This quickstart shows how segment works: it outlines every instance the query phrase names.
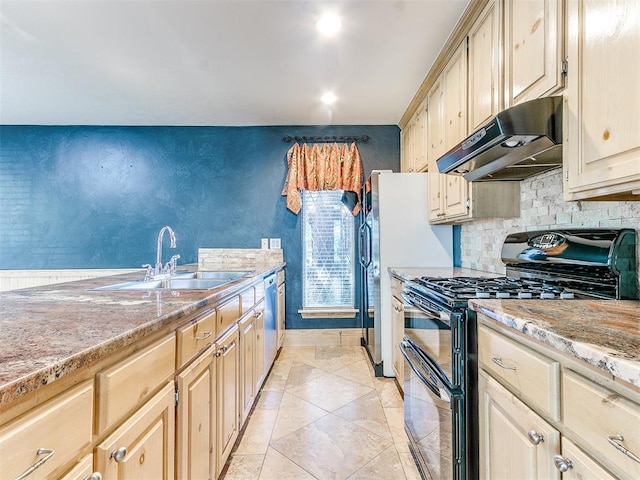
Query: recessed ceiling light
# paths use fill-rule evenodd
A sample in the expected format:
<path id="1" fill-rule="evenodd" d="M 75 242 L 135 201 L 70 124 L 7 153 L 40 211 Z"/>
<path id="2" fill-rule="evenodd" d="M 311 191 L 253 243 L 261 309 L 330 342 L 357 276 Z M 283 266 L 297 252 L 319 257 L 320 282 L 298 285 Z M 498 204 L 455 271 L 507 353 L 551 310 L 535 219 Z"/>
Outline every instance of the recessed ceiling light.
<path id="1" fill-rule="evenodd" d="M 323 94 L 321 98 L 321 101 L 326 104 L 329 105 L 333 104 L 337 99 L 337 97 L 332 92 L 328 92 L 324 94 Z"/>
<path id="2" fill-rule="evenodd" d="M 318 20 L 317 25 L 318 30 L 325 36 L 333 36 L 340 30 L 342 23 L 338 16 L 332 13 L 326 13 Z"/>

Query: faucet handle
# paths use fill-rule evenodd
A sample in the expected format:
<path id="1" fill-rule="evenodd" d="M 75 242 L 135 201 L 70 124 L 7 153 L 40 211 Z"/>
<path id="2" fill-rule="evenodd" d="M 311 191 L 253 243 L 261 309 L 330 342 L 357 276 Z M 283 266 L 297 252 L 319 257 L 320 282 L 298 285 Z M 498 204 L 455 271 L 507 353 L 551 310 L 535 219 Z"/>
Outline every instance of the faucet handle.
<path id="1" fill-rule="evenodd" d="M 144 281 L 148 281 L 152 279 L 153 278 L 153 274 L 154 268 L 152 265 L 148 264 L 144 264 L 143 263 L 142 268 L 146 268 L 146 271 Z"/>
<path id="2" fill-rule="evenodd" d="M 173 275 L 176 273 L 177 261 L 180 257 L 180 256 L 181 255 L 177 254 L 172 256 L 165 266 L 165 270 L 171 275 Z"/>

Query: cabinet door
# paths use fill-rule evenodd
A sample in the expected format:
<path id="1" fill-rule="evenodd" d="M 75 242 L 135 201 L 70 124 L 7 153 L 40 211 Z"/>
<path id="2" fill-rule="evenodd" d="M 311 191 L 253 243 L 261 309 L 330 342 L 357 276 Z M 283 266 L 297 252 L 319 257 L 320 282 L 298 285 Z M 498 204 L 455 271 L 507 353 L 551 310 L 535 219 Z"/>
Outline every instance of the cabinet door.
<path id="1" fill-rule="evenodd" d="M 415 172 L 422 172 L 426 170 L 428 166 L 428 159 L 427 152 L 428 146 L 427 139 L 426 98 L 418 108 L 416 112 L 412 135 L 413 141 L 413 153 L 414 159 L 413 164 Z"/>
<path id="2" fill-rule="evenodd" d="M 240 321 L 241 369 L 241 417 L 240 428 L 244 424 L 253 405 L 256 393 L 256 381 L 255 377 L 256 371 L 255 365 L 256 361 L 256 339 L 255 318 L 254 313 L 252 310 L 248 315 Z"/>
<path id="3" fill-rule="evenodd" d="M 445 152 L 456 146 L 459 142 L 465 138 L 467 131 L 467 64 L 465 43 L 463 43 L 448 63 L 443 72 L 444 95 L 443 116 L 444 121 L 443 125 Z M 445 175 L 442 184 L 445 194 L 443 206 L 446 219 L 452 219 L 467 215 L 468 182 L 460 176 L 454 175 Z"/>
<path id="4" fill-rule="evenodd" d="M 393 344 L 392 357 L 393 369 L 396 375 L 397 383 L 401 386 L 403 386 L 403 377 L 404 365 L 403 358 L 399 346 L 402 340 L 404 333 L 404 304 L 394 296 L 392 298 L 392 334 Z"/>
<path id="5" fill-rule="evenodd" d="M 468 128 L 469 134 L 489 120 L 499 112 L 501 92 L 500 49 L 500 1 L 491 0 L 485 8 L 476 22 L 471 28 L 468 35 L 468 95 L 469 99 L 468 122 Z"/>
<path id="6" fill-rule="evenodd" d="M 640 3 L 636 1 L 570 0 L 568 4 L 568 49 L 569 69 L 564 112 L 565 200 L 573 200 L 625 193 L 629 199 L 639 199 L 640 191 L 640 90 L 640 21 Z"/>
<path id="7" fill-rule="evenodd" d="M 58 480 L 99 480 L 102 478 L 99 472 L 95 472 L 93 469 L 93 454 L 89 454 L 84 457 L 65 475 Z"/>
<path id="8" fill-rule="evenodd" d="M 174 476 L 175 426 L 175 392 L 173 380 L 130 417 L 103 442 L 96 447 L 95 455 L 97 471 L 101 472 L 104 480 L 146 479 L 163 480 L 172 480 Z"/>
<path id="9" fill-rule="evenodd" d="M 285 320 L 286 311 L 285 306 L 285 284 L 283 283 L 278 286 L 277 293 L 277 319 L 278 341 L 278 349 L 282 347 L 284 342 L 285 330 L 286 329 Z"/>
<path id="10" fill-rule="evenodd" d="M 215 464 L 216 460 L 215 451 L 215 413 L 216 409 L 215 388 L 215 374 L 213 366 L 214 351 L 215 347 L 211 346 L 198 357 L 182 372 L 175 378 L 179 394 L 179 401 L 176 411 L 176 437 L 177 441 L 176 450 L 176 470 L 177 478 L 188 480 L 211 479 L 215 477 Z"/>
<path id="11" fill-rule="evenodd" d="M 563 55 L 563 0 L 505 0 L 505 106 L 510 106 L 556 92 L 563 87 L 562 65 Z M 598 4 L 602 0 L 593 0 Z"/>
<path id="12" fill-rule="evenodd" d="M 560 472 L 554 467 L 553 456 L 560 453 L 560 439 L 557 431 L 485 372 L 481 370 L 479 374 L 479 441 L 480 478 L 489 480 L 538 479 L 560 479 Z"/>
<path id="13" fill-rule="evenodd" d="M 427 95 L 427 136 L 429 141 L 427 154 L 431 165 L 435 165 L 436 160 L 446 153 L 444 139 L 443 122 L 444 90 L 441 76 L 432 86 Z M 437 172 L 437 169 L 433 171 Z"/>
<path id="14" fill-rule="evenodd" d="M 562 459 L 571 466 L 562 476 L 563 480 L 614 480 L 615 477 L 611 475 L 606 471 L 592 459 L 578 448 L 578 447 L 565 437 L 562 438 Z"/>
<path id="15" fill-rule="evenodd" d="M 237 438 L 239 430 L 240 386 L 239 330 L 237 324 L 228 330 L 226 334 L 218 341 L 220 356 L 216 358 L 217 408 L 217 455 L 218 475 L 227 460 Z"/>

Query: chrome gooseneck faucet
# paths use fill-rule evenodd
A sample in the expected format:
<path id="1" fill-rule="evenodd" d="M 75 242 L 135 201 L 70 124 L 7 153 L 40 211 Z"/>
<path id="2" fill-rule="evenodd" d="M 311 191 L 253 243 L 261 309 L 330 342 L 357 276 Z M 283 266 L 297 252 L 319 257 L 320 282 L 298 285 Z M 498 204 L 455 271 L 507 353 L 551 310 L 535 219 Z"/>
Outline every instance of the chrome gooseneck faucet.
<path id="1" fill-rule="evenodd" d="M 176 239 L 175 234 L 173 230 L 170 226 L 164 226 L 160 231 L 158 236 L 157 245 L 157 253 L 156 258 L 155 271 L 156 275 L 163 273 L 162 256 L 162 244 L 164 233 L 168 231 L 170 236 L 170 248 L 176 248 Z"/>
<path id="2" fill-rule="evenodd" d="M 155 278 L 161 275 L 171 275 L 175 274 L 177 262 L 181 255 L 173 255 L 168 263 L 163 268 L 162 261 L 162 245 L 164 233 L 168 231 L 170 236 L 170 248 L 176 248 L 176 238 L 173 229 L 169 226 L 165 226 L 159 231 L 157 242 L 157 250 L 155 267 L 153 267 L 149 264 L 141 265 L 147 269 L 145 277 L 145 281 Z"/>

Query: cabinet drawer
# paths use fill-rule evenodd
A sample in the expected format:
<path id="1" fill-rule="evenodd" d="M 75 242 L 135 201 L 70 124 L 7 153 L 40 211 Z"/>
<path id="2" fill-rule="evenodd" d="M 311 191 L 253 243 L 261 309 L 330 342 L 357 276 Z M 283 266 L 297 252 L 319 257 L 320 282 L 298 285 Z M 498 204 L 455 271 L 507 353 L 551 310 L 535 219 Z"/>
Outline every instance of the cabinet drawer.
<path id="1" fill-rule="evenodd" d="M 174 334 L 127 358 L 104 371 L 97 374 L 96 378 L 97 400 L 97 426 L 99 435 L 119 420 L 129 411 L 133 409 L 144 401 L 167 379 L 173 375 L 175 369 L 176 347 L 176 338 Z"/>
<path id="2" fill-rule="evenodd" d="M 222 334 L 240 318 L 240 296 L 234 296 L 234 297 L 218 307 L 217 326 L 216 335 L 219 336 Z"/>
<path id="3" fill-rule="evenodd" d="M 559 420 L 560 409 L 559 402 L 559 363 L 552 360 L 506 337 L 483 326 L 479 326 L 478 335 L 478 355 L 481 366 L 495 377 L 500 379 L 510 387 L 513 392 L 521 395 L 527 402 L 536 406 L 555 420 Z"/>
<path id="4" fill-rule="evenodd" d="M 640 405 L 633 402 L 569 370 L 563 370 L 563 416 L 565 425 L 592 450 L 605 465 L 623 478 L 640 478 L 640 464 L 615 446 L 614 443 L 627 450 L 632 454 L 640 458 Z"/>
<path id="5" fill-rule="evenodd" d="M 179 369 L 190 359 L 200 351 L 215 340 L 216 334 L 215 330 L 216 326 L 216 311 L 211 308 L 207 308 L 190 319 L 188 323 L 176 330 L 177 346 L 176 368 Z"/>
<path id="6" fill-rule="evenodd" d="M 89 454 L 84 457 L 76 464 L 74 468 L 61 478 L 60 480 L 85 480 L 89 479 L 94 472 L 93 467 L 93 454 Z"/>
<path id="7" fill-rule="evenodd" d="M 562 440 L 562 457 L 571 463 L 571 468 L 562 475 L 563 480 L 614 480 L 615 478 L 607 472 L 598 464 L 568 439 L 565 436 Z"/>
<path id="8" fill-rule="evenodd" d="M 89 381 L 69 390 L 28 412 L 0 429 L 0 469 L 2 478 L 13 479 L 27 471 L 31 466 L 47 457 L 48 453 L 37 454 L 39 449 L 52 451 L 53 455 L 31 474 L 28 478 L 33 479 L 49 478 L 52 473 L 72 460 L 92 440 L 93 408 L 93 382 Z"/>
<path id="9" fill-rule="evenodd" d="M 255 305 L 255 287 L 250 287 L 242 292 L 240 295 L 241 300 L 240 301 L 241 308 L 240 315 L 243 315 L 250 309 Z"/>

